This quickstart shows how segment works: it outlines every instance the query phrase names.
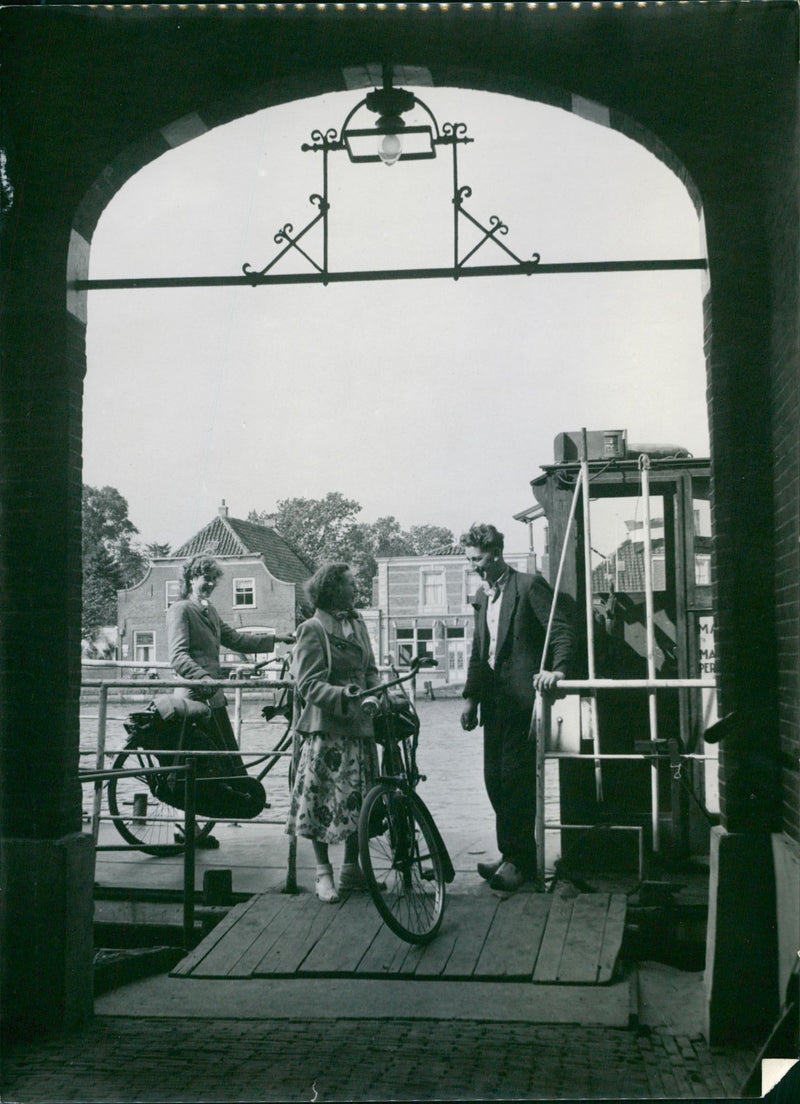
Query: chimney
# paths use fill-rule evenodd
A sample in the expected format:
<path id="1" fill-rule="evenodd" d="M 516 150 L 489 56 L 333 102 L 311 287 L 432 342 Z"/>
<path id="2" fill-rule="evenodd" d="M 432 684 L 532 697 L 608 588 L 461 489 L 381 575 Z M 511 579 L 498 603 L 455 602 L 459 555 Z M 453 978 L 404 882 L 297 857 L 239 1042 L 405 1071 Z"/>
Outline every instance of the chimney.
<path id="1" fill-rule="evenodd" d="M 228 517 L 229 512 L 224 499 L 222 499 L 221 504 L 218 509 L 219 516 L 224 518 Z"/>

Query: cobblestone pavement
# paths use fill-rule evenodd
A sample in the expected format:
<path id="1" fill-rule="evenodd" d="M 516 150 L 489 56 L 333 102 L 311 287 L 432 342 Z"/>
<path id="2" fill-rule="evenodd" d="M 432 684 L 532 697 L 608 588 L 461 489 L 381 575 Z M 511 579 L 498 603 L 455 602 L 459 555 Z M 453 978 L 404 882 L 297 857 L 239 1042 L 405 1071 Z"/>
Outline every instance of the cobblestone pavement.
<path id="1" fill-rule="evenodd" d="M 452 1100 L 733 1099 L 748 1075 L 754 1055 L 744 1051 L 710 1051 L 701 1035 L 675 1034 L 661 1027 L 630 1029 L 481 1021 L 477 1006 L 474 1020 L 374 1019 L 352 1019 L 352 1011 L 343 1007 L 341 1019 L 292 1019 L 289 1006 L 286 1020 L 243 1020 L 98 1016 L 91 1026 L 70 1035 L 17 1045 L 5 1051 L 0 1068 L 0 1100 L 22 1104 L 59 1102 L 308 1101 Z M 418 702 L 423 724 L 419 763 L 428 779 L 419 789 L 451 846 L 465 838 L 464 860 L 472 870 L 481 846 L 493 852 L 493 817 L 483 788 L 480 739 L 461 733 L 458 723 L 459 701 Z M 223 849 L 200 858 L 209 864 L 230 863 L 235 856 L 226 839 L 244 833 L 257 850 L 267 842 L 282 856 L 283 836 L 277 841 L 263 828 L 249 824 L 240 829 L 220 825 Z M 270 779 L 271 814 L 282 813 L 286 798 L 283 764 Z M 247 749 L 257 751 L 266 737 L 256 722 L 242 740 Z M 153 861 L 125 855 L 152 873 Z M 558 800 L 552 781 L 546 788 L 548 805 Z M 253 705 L 247 719 L 259 717 Z"/>
<path id="2" fill-rule="evenodd" d="M 753 1054 L 741 1051 L 710 1052 L 701 1037 L 674 1036 L 660 1032 L 519 1023 L 444 1022 L 403 1019 L 250 1022 L 97 1018 L 91 1027 L 65 1037 L 18 1045 L 3 1054 L 1 1095 L 5 1104 L 46 1104 L 57 1101 L 151 1102 L 216 1101 L 550 1100 L 734 1099 L 747 1076 Z"/>

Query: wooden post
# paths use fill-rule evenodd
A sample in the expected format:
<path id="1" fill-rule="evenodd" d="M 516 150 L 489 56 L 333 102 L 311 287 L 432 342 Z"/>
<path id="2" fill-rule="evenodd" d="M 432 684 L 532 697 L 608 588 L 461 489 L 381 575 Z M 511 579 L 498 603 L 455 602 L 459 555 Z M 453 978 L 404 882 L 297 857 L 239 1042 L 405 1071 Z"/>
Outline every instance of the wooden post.
<path id="1" fill-rule="evenodd" d="M 583 511 L 585 602 L 588 676 L 591 681 L 595 677 L 592 570 L 591 561 L 590 495 L 589 487 L 587 434 L 584 427 L 582 434 L 581 480 L 583 489 Z M 596 691 L 592 689 L 590 701 L 593 749 L 598 756 L 600 752 L 599 733 L 599 724 Z M 598 803 L 603 802 L 603 789 L 601 759 L 595 758 L 596 795 Z"/>

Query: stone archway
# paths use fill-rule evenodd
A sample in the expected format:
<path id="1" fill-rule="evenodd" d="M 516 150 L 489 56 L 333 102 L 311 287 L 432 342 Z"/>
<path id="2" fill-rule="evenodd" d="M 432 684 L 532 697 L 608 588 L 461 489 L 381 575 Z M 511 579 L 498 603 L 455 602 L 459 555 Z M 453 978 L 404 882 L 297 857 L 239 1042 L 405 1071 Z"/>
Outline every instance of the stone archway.
<path id="1" fill-rule="evenodd" d="M 723 710 L 736 708 L 749 718 L 743 737 L 723 757 L 722 801 L 727 828 L 764 842 L 780 826 L 788 840 L 800 841 L 796 779 L 786 774 L 787 798 L 779 803 L 772 769 L 779 731 L 789 750 L 800 745 L 796 712 L 797 510 L 792 488 L 798 452 L 791 419 L 797 403 L 797 254 L 794 5 L 626 6 L 603 4 L 429 6 L 428 11 L 322 6 L 214 8 L 4 10 L 7 94 L 2 138 L 16 199 L 4 226 L 0 454 L 0 572 L 0 661 L 2 665 L 3 999 L 5 1022 L 22 1032 L 81 1021 L 91 1007 L 91 860 L 80 832 L 80 793 L 77 779 L 80 573 L 80 411 L 85 358 L 83 305 L 67 288 L 67 276 L 84 270 L 95 220 L 120 181 L 201 122 L 216 126 L 220 103 L 239 116 L 269 101 L 343 87 L 342 68 L 384 54 L 425 63 L 437 84 L 457 83 L 537 98 L 534 88 L 571 88 L 570 105 L 607 104 L 611 126 L 631 119 L 655 138 L 654 152 L 671 150 L 703 200 L 711 279 L 706 308 L 716 533 L 716 579 Z M 759 1026 L 768 1020 L 776 1002 L 756 976 L 746 986 Z M 750 764 L 767 761 L 754 789 Z M 42 897 L 62 904 L 43 918 Z M 138 145 L 141 164 L 124 167 Z M 764 462 L 778 452 L 781 465 Z"/>

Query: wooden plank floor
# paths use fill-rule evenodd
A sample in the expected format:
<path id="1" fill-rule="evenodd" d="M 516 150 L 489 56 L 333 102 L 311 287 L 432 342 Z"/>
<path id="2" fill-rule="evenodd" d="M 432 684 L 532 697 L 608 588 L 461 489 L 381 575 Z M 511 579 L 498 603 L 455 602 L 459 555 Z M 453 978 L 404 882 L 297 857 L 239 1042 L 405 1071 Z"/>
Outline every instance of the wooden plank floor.
<path id="1" fill-rule="evenodd" d="M 611 982 L 622 943 L 626 909 L 625 894 L 587 893 L 570 898 L 523 892 L 507 898 L 491 895 L 449 895 L 441 930 L 431 943 L 423 947 L 406 944 L 384 925 L 368 894 L 353 894 L 334 906 L 323 904 L 312 893 L 293 896 L 272 892 L 258 895 L 232 909 L 225 918 L 173 971 L 171 976 L 201 978 L 316 977 L 413 978 L 450 980 L 523 981 L 551 984 L 606 984 Z"/>

